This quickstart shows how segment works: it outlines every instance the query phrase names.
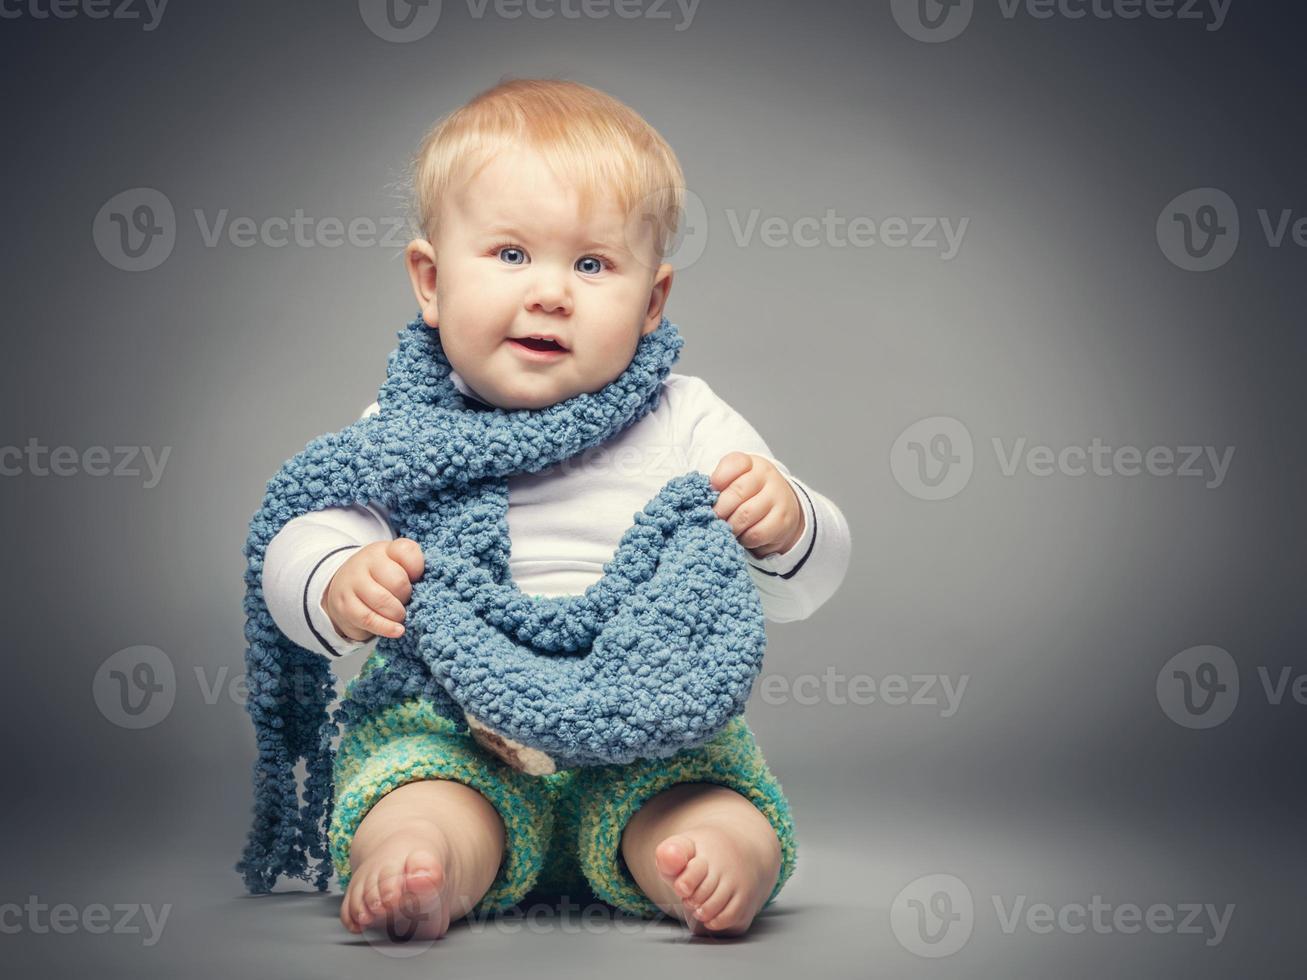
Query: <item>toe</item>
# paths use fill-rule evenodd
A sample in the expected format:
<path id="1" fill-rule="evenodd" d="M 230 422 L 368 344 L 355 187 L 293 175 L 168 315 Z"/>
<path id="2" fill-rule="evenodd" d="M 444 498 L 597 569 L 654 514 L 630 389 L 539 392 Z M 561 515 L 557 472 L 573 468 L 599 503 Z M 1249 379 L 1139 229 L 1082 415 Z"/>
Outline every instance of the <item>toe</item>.
<path id="1" fill-rule="evenodd" d="M 717 919 L 727 908 L 736 897 L 738 890 L 722 882 L 713 893 L 704 901 L 700 903 L 695 911 L 696 917 L 707 925 L 713 926 L 713 920 Z"/>
<path id="2" fill-rule="evenodd" d="M 685 899 L 686 904 L 698 908 L 708 901 L 717 889 L 720 875 L 715 869 L 710 868 L 700 884 L 690 896 Z"/>
<path id="3" fill-rule="evenodd" d="M 372 879 L 365 889 L 363 898 L 364 914 L 375 917 L 384 912 L 380 895 L 378 879 Z"/>
<path id="4" fill-rule="evenodd" d="M 381 916 L 397 908 L 401 902 L 404 890 L 405 878 L 401 864 L 394 863 L 385 865 L 377 876 L 377 892 L 379 900 L 379 905 L 374 914 Z"/>
<path id="5" fill-rule="evenodd" d="M 444 881 L 443 869 L 435 854 L 426 850 L 417 850 L 410 854 L 405 865 L 405 888 L 418 897 L 427 898 L 439 891 Z"/>
<path id="6" fill-rule="evenodd" d="M 378 889 L 383 911 L 391 910 L 397 907 L 401 901 L 404 889 L 404 876 L 398 868 L 391 868 L 378 877 Z"/>
<path id="7" fill-rule="evenodd" d="M 684 899 L 694 894 L 704 881 L 709 871 L 709 865 L 707 859 L 702 855 L 698 855 L 688 863 L 684 871 L 674 883 L 673 888 L 677 895 Z"/>
<path id="8" fill-rule="evenodd" d="M 659 872 L 664 878 L 670 881 L 680 876 L 696 853 L 695 843 L 692 838 L 683 834 L 677 834 L 664 839 L 655 850 L 655 862 Z"/>
<path id="9" fill-rule="evenodd" d="M 370 921 L 370 916 L 366 909 L 365 900 L 365 895 L 374 880 L 374 875 L 366 868 L 357 873 L 352 881 L 347 899 L 349 906 L 349 914 L 355 924 L 361 929 L 366 927 Z"/>
<path id="10" fill-rule="evenodd" d="M 736 893 L 716 915 L 712 918 L 704 920 L 706 926 L 715 931 L 730 934 L 737 934 L 746 931 L 751 921 L 746 921 L 743 899 L 741 893 Z"/>
<path id="11" fill-rule="evenodd" d="M 350 907 L 351 903 L 351 893 L 354 886 L 353 882 L 347 887 L 346 894 L 342 898 L 339 913 L 339 917 L 342 924 L 348 931 L 353 932 L 358 931 L 358 927 L 351 913 Z"/>

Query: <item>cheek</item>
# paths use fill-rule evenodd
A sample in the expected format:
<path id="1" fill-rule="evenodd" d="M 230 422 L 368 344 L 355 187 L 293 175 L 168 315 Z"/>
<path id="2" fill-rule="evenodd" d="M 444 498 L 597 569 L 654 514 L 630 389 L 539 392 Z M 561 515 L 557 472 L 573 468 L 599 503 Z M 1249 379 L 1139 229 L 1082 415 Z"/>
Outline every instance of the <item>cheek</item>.
<path id="1" fill-rule="evenodd" d="M 628 366 L 634 354 L 638 341 L 638 329 L 633 326 L 630 330 L 616 331 L 605 334 L 601 341 L 592 346 L 593 357 L 592 362 L 596 368 L 615 377 Z"/>
<path id="2" fill-rule="evenodd" d="M 496 275 L 493 270 L 473 263 L 463 268 L 448 270 L 444 287 L 438 286 L 437 295 L 441 319 L 447 318 L 459 325 L 463 333 L 470 335 L 488 328 L 491 322 L 500 322 L 517 300 L 502 274 Z"/>
<path id="3" fill-rule="evenodd" d="M 491 261 L 482 261 L 476 258 L 462 258 L 449 262 L 445 269 L 445 284 L 448 291 L 455 299 L 474 304 L 479 295 L 485 293 L 499 294 L 504 291 L 505 281 L 511 277 L 505 276 L 501 268 Z"/>

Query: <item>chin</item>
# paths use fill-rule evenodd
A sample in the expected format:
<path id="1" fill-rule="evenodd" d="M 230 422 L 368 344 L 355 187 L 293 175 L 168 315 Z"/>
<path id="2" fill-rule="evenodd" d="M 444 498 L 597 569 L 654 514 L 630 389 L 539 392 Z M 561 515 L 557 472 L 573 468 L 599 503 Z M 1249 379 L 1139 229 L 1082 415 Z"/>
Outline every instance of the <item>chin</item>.
<path id="1" fill-rule="evenodd" d="M 528 392 L 524 393 L 497 393 L 494 399 L 494 403 L 509 410 L 545 408 L 558 403 L 570 397 L 566 392 L 556 393 Z"/>

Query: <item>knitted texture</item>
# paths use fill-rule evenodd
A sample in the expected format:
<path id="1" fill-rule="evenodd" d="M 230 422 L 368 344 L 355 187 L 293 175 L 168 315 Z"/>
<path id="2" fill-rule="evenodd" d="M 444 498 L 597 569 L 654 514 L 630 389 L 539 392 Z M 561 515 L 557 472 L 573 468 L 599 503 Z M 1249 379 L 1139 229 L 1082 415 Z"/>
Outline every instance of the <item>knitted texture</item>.
<path id="1" fill-rule="evenodd" d="M 677 783 L 706 782 L 727 786 L 749 799 L 769 820 L 781 844 L 782 860 L 778 878 L 764 906 L 771 904 L 796 867 L 797 847 L 791 810 L 780 784 L 771 772 L 742 714 L 702 746 L 680 751 L 668 759 L 570 769 L 539 777 L 525 775 L 483 751 L 467 734 L 457 732 L 453 722 L 439 715 L 429 701 L 419 698 L 386 709 L 343 735 L 336 763 L 337 801 L 330 827 L 330 849 L 342 892 L 351 880 L 350 844 L 365 815 L 385 794 L 410 781 L 435 778 L 452 780 L 476 788 L 498 810 L 505 827 L 504 853 L 495 880 L 471 912 L 478 914 L 502 911 L 519 902 L 532 890 L 577 896 L 586 891 L 632 916 L 655 917 L 663 913 L 639 888 L 621 854 L 621 835 L 631 817 L 649 798 Z"/>
<path id="2" fill-rule="evenodd" d="M 471 717 L 480 728 L 542 756 L 558 769 L 665 758 L 709 740 L 742 710 L 761 665 L 766 640 L 761 604 L 738 541 L 712 509 L 717 497 L 704 474 L 695 471 L 671 478 L 634 518 L 601 577 L 580 596 L 527 596 L 516 586 L 509 569 L 508 476 L 538 472 L 609 439 L 654 410 L 684 340 L 668 319 L 639 339 L 631 364 L 606 386 L 541 409 L 504 410 L 467 402 L 453 384 L 438 334 L 417 317 L 401 331 L 378 396 L 379 412 L 314 440 L 273 475 L 246 542 L 247 705 L 257 732 L 253 825 L 242 861 L 236 865 L 251 892 L 268 892 L 281 875 L 311 880 L 324 891 L 333 869 L 324 826 L 333 805 L 333 742 L 341 724 L 356 726 L 386 709 L 420 696 L 464 733 Z M 262 594 L 261 579 L 266 545 L 287 521 L 312 511 L 373 502 L 386 507 L 396 534 L 420 543 L 426 569 L 412 590 L 403 637 L 379 639 L 372 668 L 359 675 L 333 714 L 334 680 L 327 657 L 297 646 L 276 627 Z M 295 767 L 301 759 L 306 771 L 301 805 Z"/>

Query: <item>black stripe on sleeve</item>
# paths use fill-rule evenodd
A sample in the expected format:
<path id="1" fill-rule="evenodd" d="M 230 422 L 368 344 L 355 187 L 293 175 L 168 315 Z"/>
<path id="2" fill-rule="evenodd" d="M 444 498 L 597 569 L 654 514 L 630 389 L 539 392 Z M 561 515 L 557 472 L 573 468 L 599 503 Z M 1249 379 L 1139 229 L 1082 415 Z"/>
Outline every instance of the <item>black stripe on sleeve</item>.
<path id="1" fill-rule="evenodd" d="M 303 615 L 310 631 L 332 657 L 340 658 L 344 655 L 335 649 L 317 629 L 314 624 L 310 613 L 309 600 L 309 587 L 322 564 L 330 557 L 340 552 L 361 547 L 360 545 L 346 545 L 334 549 L 326 554 L 317 562 L 307 578 L 302 599 Z"/>
<path id="2" fill-rule="evenodd" d="M 750 567 L 764 574 L 786 580 L 794 576 L 804 565 L 813 551 L 817 537 L 817 527 L 816 510 L 807 491 L 795 481 L 791 484 L 801 491 L 807 500 L 812 513 L 812 528 L 813 534 L 806 551 L 795 567 L 783 574 L 771 571 L 749 562 Z"/>

